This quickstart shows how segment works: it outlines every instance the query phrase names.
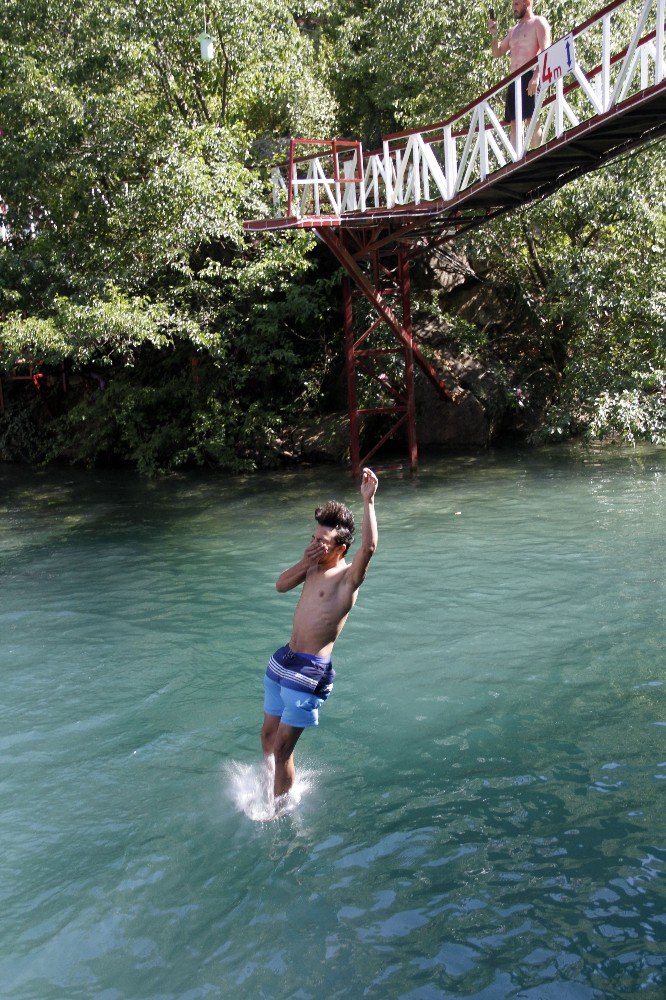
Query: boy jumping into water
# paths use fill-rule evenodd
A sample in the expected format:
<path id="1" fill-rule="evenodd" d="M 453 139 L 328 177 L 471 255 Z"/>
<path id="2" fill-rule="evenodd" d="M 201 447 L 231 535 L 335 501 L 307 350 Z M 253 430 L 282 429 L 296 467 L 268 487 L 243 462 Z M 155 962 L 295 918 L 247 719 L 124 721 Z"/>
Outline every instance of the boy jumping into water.
<path id="1" fill-rule="evenodd" d="M 264 721 L 261 733 L 262 747 L 267 764 L 275 766 L 274 797 L 285 795 L 292 787 L 295 775 L 293 756 L 295 746 L 304 728 L 318 725 L 318 709 L 330 695 L 335 677 L 331 661 L 333 646 L 356 599 L 379 539 L 373 501 L 379 480 L 367 467 L 362 473 L 361 492 L 364 502 L 361 545 L 350 564 L 344 558 L 354 538 L 354 518 L 350 509 L 334 500 L 315 510 L 316 528 L 302 558 L 279 576 L 275 587 L 282 594 L 304 583 L 295 612 L 290 642 L 276 651 L 270 659 L 264 679 Z"/>

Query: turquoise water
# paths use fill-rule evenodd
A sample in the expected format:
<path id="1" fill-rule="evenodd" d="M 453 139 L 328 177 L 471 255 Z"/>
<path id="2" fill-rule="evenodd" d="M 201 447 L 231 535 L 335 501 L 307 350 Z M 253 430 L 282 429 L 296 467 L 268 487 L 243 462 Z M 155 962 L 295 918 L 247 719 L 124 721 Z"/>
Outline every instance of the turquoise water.
<path id="1" fill-rule="evenodd" d="M 306 546 L 315 504 L 334 495 L 360 509 L 351 479 L 336 469 L 232 479 L 194 477 L 149 484 L 124 473 L 36 472 L 0 466 L 1 790 L 0 995 L 15 998 L 351 998 L 583 1000 L 612 997 L 663 997 L 665 981 L 664 802 L 666 712 L 663 661 L 665 452 L 557 451 L 432 460 L 415 477 L 385 476 L 377 498 L 381 545 L 334 656 L 338 680 L 317 732 L 305 732 L 296 752 L 304 793 L 297 811 L 274 822 L 252 822 L 240 807 L 256 784 L 263 670 L 269 654 L 287 639 L 296 594 L 277 595 L 273 580 Z"/>

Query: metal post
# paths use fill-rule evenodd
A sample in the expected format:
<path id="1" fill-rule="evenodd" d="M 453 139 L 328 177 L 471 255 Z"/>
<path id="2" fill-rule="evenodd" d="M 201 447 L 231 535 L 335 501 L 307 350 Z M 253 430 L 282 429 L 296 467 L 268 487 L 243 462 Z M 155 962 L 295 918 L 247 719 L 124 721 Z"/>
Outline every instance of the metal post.
<path id="1" fill-rule="evenodd" d="M 384 140 L 383 145 L 384 173 L 385 187 L 385 199 L 387 208 L 394 208 L 394 193 L 390 144 L 388 140 Z"/>
<path id="2" fill-rule="evenodd" d="M 655 84 L 661 83 L 664 75 L 664 42 L 665 34 L 664 30 L 665 10 L 664 0 L 658 0 L 657 5 L 657 16 L 656 37 L 655 41 L 656 47 Z"/>
<path id="3" fill-rule="evenodd" d="M 287 212 L 287 218 L 291 218 L 292 214 L 293 201 L 295 193 L 294 187 L 295 171 L 296 167 L 294 163 L 294 149 L 295 145 L 293 137 L 290 140 L 289 162 L 288 171 L 288 189 Z"/>
<path id="4" fill-rule="evenodd" d="M 416 416 L 414 386 L 414 368 L 411 311 L 411 286 L 409 260 L 403 247 L 398 250 L 398 274 L 402 307 L 402 325 L 406 340 L 404 349 L 405 365 L 405 392 L 407 411 L 407 432 L 410 467 L 411 471 L 415 471 L 418 464 L 418 455 L 416 429 Z"/>
<path id="5" fill-rule="evenodd" d="M 485 106 L 485 102 L 480 106 L 479 123 L 479 134 L 480 146 L 479 150 L 480 164 L 480 178 L 482 181 L 486 179 L 489 172 L 488 149 L 488 138 L 486 129 Z"/>
<path id="6" fill-rule="evenodd" d="M 393 332 L 399 341 L 405 345 L 404 332 L 400 323 L 379 292 L 365 276 L 354 258 L 332 229 L 322 228 L 320 232 L 321 239 L 329 248 L 354 282 L 360 291 L 373 307 L 375 311 Z M 420 352 L 416 346 L 412 345 L 414 359 L 421 368 L 443 398 L 450 399 L 451 394 L 431 364 Z"/>
<path id="7" fill-rule="evenodd" d="M 514 111 L 515 119 L 516 149 L 515 151 L 519 160 L 525 153 L 525 133 L 522 106 L 522 81 L 520 75 L 512 85 L 514 88 Z"/>
<path id="8" fill-rule="evenodd" d="M 601 91 L 601 107 L 602 113 L 608 111 L 610 96 L 610 77 L 611 55 L 611 17 L 609 13 L 603 18 L 602 25 L 602 55 L 600 83 Z"/>
<path id="9" fill-rule="evenodd" d="M 360 471 L 360 446 L 358 408 L 356 384 L 356 366 L 352 292 L 350 279 L 346 274 L 342 281 L 345 345 L 345 353 L 348 395 L 348 408 L 350 427 L 350 457 L 353 475 L 357 476 Z"/>

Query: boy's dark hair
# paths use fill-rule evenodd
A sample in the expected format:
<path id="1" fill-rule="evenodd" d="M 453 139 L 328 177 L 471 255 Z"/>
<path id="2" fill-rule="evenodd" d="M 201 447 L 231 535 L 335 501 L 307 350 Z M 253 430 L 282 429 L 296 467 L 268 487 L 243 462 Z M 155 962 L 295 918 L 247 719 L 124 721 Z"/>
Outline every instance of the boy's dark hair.
<path id="1" fill-rule="evenodd" d="M 347 550 L 353 542 L 355 529 L 353 513 L 348 507 L 338 501 L 330 500 L 324 505 L 315 509 L 315 519 L 322 526 L 336 529 L 334 537 L 338 545 L 344 544 Z"/>

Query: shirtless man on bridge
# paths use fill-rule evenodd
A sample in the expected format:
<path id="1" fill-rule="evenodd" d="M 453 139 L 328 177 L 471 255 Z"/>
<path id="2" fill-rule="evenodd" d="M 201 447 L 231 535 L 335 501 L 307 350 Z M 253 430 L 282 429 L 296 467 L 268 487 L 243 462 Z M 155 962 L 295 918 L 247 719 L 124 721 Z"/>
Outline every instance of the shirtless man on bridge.
<path id="1" fill-rule="evenodd" d="M 354 518 L 350 509 L 334 500 L 314 511 L 317 525 L 301 559 L 279 576 L 275 587 L 281 594 L 303 584 L 303 589 L 295 611 L 290 642 L 276 651 L 270 659 L 264 679 L 264 721 L 261 733 L 262 747 L 267 764 L 275 767 L 274 794 L 276 798 L 290 792 L 295 776 L 293 754 L 295 746 L 304 728 L 318 725 L 318 709 L 330 695 L 335 677 L 331 661 L 332 648 L 356 600 L 379 539 L 373 502 L 379 479 L 367 468 L 362 472 L 361 491 L 364 502 L 361 545 L 350 564 L 345 561 L 346 553 L 354 539 Z"/>
<path id="2" fill-rule="evenodd" d="M 500 57 L 510 52 L 511 72 L 534 59 L 551 44 L 551 30 L 546 18 L 535 16 L 532 10 L 532 0 L 512 0 L 513 18 L 518 22 L 499 43 L 497 39 L 497 23 L 493 18 L 488 21 L 488 29 L 492 37 L 491 49 L 493 57 Z M 519 80 L 522 98 L 522 119 L 530 119 L 534 111 L 535 99 L 539 83 L 538 63 L 533 71 L 528 69 Z M 511 126 L 511 142 L 515 150 L 517 135 L 515 102 L 516 86 L 514 82 L 509 85 L 505 107 L 505 119 L 509 121 Z M 541 141 L 541 129 L 534 133 L 531 146 L 539 145 Z"/>

